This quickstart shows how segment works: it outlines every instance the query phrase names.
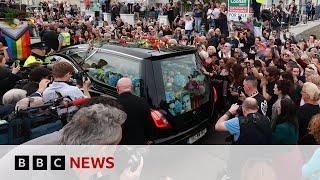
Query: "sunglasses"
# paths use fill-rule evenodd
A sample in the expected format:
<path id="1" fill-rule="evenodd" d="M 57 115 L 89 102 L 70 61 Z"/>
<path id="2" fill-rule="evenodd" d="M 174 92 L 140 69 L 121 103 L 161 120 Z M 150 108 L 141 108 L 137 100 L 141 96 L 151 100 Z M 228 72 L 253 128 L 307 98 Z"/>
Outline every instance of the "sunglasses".
<path id="1" fill-rule="evenodd" d="M 313 67 L 307 67 L 306 69 L 311 71 L 315 71 Z"/>

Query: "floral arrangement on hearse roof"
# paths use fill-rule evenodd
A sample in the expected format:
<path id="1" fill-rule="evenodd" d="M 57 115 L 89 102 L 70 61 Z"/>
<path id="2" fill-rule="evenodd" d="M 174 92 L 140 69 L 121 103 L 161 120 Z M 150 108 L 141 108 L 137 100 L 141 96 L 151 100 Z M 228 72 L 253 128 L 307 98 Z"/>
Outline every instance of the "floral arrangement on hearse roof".
<path id="1" fill-rule="evenodd" d="M 169 39 L 166 37 L 159 38 L 154 36 L 141 36 L 137 38 L 131 38 L 126 36 L 122 36 L 119 40 L 119 44 L 124 47 L 135 47 L 140 48 L 151 49 L 160 51 L 162 48 L 166 48 L 166 49 L 174 45 L 169 44 Z"/>

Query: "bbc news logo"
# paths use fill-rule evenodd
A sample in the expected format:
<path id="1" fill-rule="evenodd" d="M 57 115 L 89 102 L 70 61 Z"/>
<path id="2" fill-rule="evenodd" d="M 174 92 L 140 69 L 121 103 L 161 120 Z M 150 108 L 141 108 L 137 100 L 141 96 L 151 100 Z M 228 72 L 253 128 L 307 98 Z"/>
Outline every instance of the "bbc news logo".
<path id="1" fill-rule="evenodd" d="M 66 170 L 66 158 L 65 156 L 53 156 L 35 155 L 33 156 L 15 156 L 15 170 Z M 69 166 L 67 166 L 71 169 L 101 169 L 105 168 L 110 169 L 114 168 L 115 164 L 114 163 L 114 157 L 70 157 L 68 163 L 69 161 Z"/>
<path id="2" fill-rule="evenodd" d="M 32 170 L 48 170 L 48 157 L 46 156 L 15 156 L 15 170 L 30 170 L 30 165 L 31 159 L 32 157 Z M 50 170 L 65 170 L 65 156 L 50 156 Z"/>

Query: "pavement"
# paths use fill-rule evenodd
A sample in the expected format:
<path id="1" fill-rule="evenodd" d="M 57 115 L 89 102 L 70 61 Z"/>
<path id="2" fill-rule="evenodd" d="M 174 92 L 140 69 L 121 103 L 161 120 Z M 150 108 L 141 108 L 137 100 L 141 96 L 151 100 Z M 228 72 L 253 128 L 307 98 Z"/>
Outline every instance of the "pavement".
<path id="1" fill-rule="evenodd" d="M 320 18 L 319 20 L 309 21 L 305 24 L 303 23 L 301 23 L 295 26 L 291 26 L 289 27 L 289 31 L 295 34 L 296 35 L 298 35 L 304 33 L 304 32 L 309 30 L 320 25 Z"/>
<path id="2" fill-rule="evenodd" d="M 318 20 L 312 21 L 308 21 L 308 23 L 306 24 L 301 23 L 295 26 L 290 26 L 289 31 L 295 34 L 296 39 L 302 39 L 300 38 L 308 39 L 310 35 L 316 35 L 318 38 L 320 35 L 320 19 Z"/>

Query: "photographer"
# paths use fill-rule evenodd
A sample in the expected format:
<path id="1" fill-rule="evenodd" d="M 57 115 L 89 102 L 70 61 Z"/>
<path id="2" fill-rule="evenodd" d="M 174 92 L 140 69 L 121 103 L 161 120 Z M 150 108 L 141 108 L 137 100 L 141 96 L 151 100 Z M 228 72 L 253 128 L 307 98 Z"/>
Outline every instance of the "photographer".
<path id="1" fill-rule="evenodd" d="M 246 144 L 262 144 L 266 145 L 271 143 L 272 132 L 270 122 L 268 118 L 264 116 L 259 113 L 259 107 L 257 103 L 256 99 L 250 97 L 246 98 L 241 106 L 234 104 L 231 107 L 217 122 L 215 126 L 215 131 L 225 132 L 229 132 L 233 135 L 234 139 L 233 143 L 241 145 Z M 241 110 L 244 116 L 235 117 L 231 119 L 228 118 L 238 114 Z"/>
<path id="2" fill-rule="evenodd" d="M 47 87 L 43 93 L 43 98 L 45 102 L 58 98 L 57 92 L 61 94 L 64 98 L 65 97 L 69 96 L 72 100 L 86 97 L 89 98 L 91 97 L 89 91 L 88 92 L 91 81 L 88 79 L 87 80 L 83 79 L 83 93 L 78 87 L 70 85 L 69 86 L 70 77 L 71 79 L 73 72 L 74 74 L 74 69 L 70 63 L 63 61 L 62 61 L 55 63 L 53 66 L 52 74 L 54 78 L 54 81 L 48 88 Z"/>

